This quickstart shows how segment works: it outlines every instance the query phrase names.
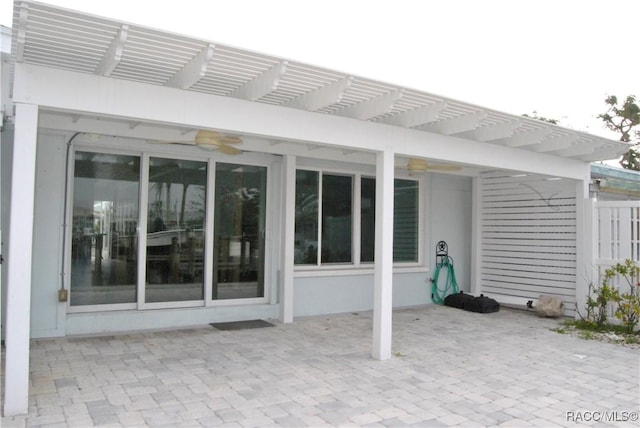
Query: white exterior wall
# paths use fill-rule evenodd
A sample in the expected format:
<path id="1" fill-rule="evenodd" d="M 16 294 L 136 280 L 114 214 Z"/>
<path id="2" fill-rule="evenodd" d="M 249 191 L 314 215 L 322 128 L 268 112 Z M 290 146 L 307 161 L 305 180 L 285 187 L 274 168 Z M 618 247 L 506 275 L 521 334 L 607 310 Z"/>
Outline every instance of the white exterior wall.
<path id="1" fill-rule="evenodd" d="M 52 337 L 64 335 L 64 320 L 66 313 L 66 303 L 58 303 L 57 292 L 61 285 L 62 239 L 64 192 L 64 170 L 66 151 L 64 137 L 59 135 L 46 135 L 40 134 L 36 154 L 36 193 L 34 224 L 31 311 L 31 337 Z"/>
<path id="2" fill-rule="evenodd" d="M 429 256 L 428 263 L 435 267 L 435 254 L 436 244 L 442 240 L 447 242 L 449 254 L 453 261 L 456 279 L 460 290 L 470 292 L 471 275 L 472 227 L 472 178 L 452 175 L 432 174 L 429 189 L 429 213 L 430 231 L 428 252 Z"/>
<path id="3" fill-rule="evenodd" d="M 373 306 L 374 279 L 372 271 L 370 274 L 358 275 L 298 277 L 295 281 L 294 306 L 294 316 L 308 316 L 371 310 Z M 428 280 L 429 274 L 426 270 L 423 272 L 393 273 L 393 308 L 416 306 L 430 303 L 431 285 Z"/>

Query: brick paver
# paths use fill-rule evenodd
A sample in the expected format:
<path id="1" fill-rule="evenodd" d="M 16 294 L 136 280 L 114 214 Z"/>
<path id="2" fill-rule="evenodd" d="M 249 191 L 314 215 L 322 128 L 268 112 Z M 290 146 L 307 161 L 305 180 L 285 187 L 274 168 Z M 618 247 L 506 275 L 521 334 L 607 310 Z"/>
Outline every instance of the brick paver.
<path id="1" fill-rule="evenodd" d="M 30 415 L 2 418 L 2 427 L 53 426 L 81 427 L 95 425 L 118 426 L 235 426 L 239 427 L 362 426 L 435 426 L 638 426 L 638 421 L 622 420 L 640 410 L 640 350 L 622 346 L 580 339 L 550 331 L 560 321 L 540 318 L 528 312 L 504 309 L 494 314 L 476 314 L 438 305 L 394 311 L 393 357 L 386 362 L 371 359 L 372 313 L 346 314 L 298 319 L 293 323 L 269 328 L 223 332 L 207 326 L 188 329 L 95 337 L 34 340 L 31 347 Z"/>

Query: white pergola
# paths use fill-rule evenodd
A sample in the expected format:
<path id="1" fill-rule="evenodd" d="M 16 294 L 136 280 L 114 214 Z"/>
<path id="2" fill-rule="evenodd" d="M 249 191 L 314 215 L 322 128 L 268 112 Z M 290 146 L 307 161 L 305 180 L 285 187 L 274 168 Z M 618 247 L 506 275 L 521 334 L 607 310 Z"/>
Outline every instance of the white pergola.
<path id="1" fill-rule="evenodd" d="M 32 2 L 16 1 L 14 8 L 13 51 L 15 63 L 55 69 L 98 77 L 103 77 L 227 98 L 228 102 L 239 100 L 358 120 L 458 138 L 509 149 L 513 148 L 567 159 L 593 161 L 618 157 L 621 149 L 620 143 L 525 117 L 505 113 L 416 90 L 211 42 Z M 443 153 L 428 153 L 431 159 L 451 160 Z M 69 115 L 75 123 L 82 115 L 82 111 Z M 139 123 L 132 117 L 127 126 L 133 128 Z M 312 135 L 304 134 L 301 141 L 312 141 Z M 462 153 L 457 153 L 462 163 L 467 157 Z M 246 132 L 244 120 L 242 128 L 233 131 Z M 340 145 L 340 141 L 330 140 L 331 145 Z"/>
<path id="2" fill-rule="evenodd" d="M 386 359 L 391 357 L 392 228 L 382 226 L 393 220 L 393 184 L 395 168 L 415 157 L 437 162 L 453 162 L 478 170 L 505 169 L 587 181 L 589 161 L 616 158 L 628 148 L 624 144 L 528 118 L 505 113 L 416 90 L 207 41 L 29 1 L 14 2 L 12 93 L 16 109 L 10 235 L 21 239 L 11 239 L 8 254 L 5 391 L 4 415 L 26 413 L 28 405 L 29 322 L 36 141 L 39 127 L 145 139 L 177 139 L 204 127 L 243 135 L 245 150 L 282 155 L 288 183 L 295 183 L 295 156 L 306 156 L 376 165 L 376 243 L 373 358 Z M 293 245 L 285 245 L 281 256 L 284 275 L 280 285 L 281 321 L 290 323 L 293 318 Z M 283 226 L 285 242 L 293 242 L 294 184 L 286 187 Z"/>

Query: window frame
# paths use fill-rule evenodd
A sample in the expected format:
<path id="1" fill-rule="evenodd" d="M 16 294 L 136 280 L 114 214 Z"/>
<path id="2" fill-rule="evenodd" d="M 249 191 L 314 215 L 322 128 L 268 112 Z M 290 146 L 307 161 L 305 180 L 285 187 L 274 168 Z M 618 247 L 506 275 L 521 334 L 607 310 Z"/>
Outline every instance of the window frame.
<path id="1" fill-rule="evenodd" d="M 375 174 L 364 171 L 348 171 L 344 169 L 327 167 L 314 167 L 304 163 L 297 163 L 296 172 L 300 170 L 315 172 L 319 174 L 318 181 L 318 243 L 322 241 L 321 225 L 322 181 L 322 174 L 350 176 L 353 178 L 352 187 L 352 263 L 321 263 L 320 256 L 315 264 L 294 264 L 294 274 L 298 277 L 312 276 L 319 271 L 329 276 L 336 275 L 352 274 L 356 275 L 372 271 L 375 267 L 375 262 L 369 261 L 361 262 L 361 226 L 362 178 L 376 179 Z M 428 271 L 429 267 L 425 261 L 426 247 L 426 203 L 425 190 L 428 186 L 426 176 L 411 176 L 407 174 L 395 174 L 394 181 L 398 179 L 416 181 L 418 185 L 418 228 L 417 261 L 393 262 L 394 271 L 411 272 L 411 271 L 422 272 Z M 319 254 L 321 250 L 319 246 Z"/>

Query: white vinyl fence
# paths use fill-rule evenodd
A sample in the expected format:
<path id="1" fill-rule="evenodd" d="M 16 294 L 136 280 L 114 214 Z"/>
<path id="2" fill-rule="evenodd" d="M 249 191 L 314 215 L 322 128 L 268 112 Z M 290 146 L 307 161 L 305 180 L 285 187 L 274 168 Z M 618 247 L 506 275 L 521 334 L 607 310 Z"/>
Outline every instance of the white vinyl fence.
<path id="1" fill-rule="evenodd" d="M 598 276 L 597 282 L 601 283 L 605 269 L 630 259 L 640 263 L 640 201 L 599 201 L 594 203 L 594 263 Z M 618 277 L 617 285 L 623 290 L 629 286 Z"/>
<path id="2" fill-rule="evenodd" d="M 598 201 L 593 203 L 594 243 L 594 266 L 597 278 L 593 278 L 594 286 L 600 286 L 604 277 L 604 271 L 618 263 L 624 264 L 626 260 L 633 260 L 640 264 L 640 201 Z M 610 285 L 615 285 L 623 293 L 628 292 L 630 284 L 619 276 L 611 280 Z M 609 307 L 609 320 L 614 321 L 615 307 L 612 303 Z"/>
<path id="3" fill-rule="evenodd" d="M 612 266 L 619 262 L 622 263 L 628 259 L 640 262 L 640 201 L 599 201 L 594 204 L 594 221 L 596 225 L 595 250 L 595 265 L 607 267 Z"/>

